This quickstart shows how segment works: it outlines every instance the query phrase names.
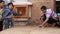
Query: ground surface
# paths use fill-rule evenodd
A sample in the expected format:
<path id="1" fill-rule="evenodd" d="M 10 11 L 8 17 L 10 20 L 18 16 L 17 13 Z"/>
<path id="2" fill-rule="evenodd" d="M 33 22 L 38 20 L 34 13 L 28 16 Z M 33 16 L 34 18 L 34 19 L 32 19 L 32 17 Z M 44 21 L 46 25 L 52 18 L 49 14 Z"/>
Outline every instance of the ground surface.
<path id="1" fill-rule="evenodd" d="M 60 28 L 54 28 L 56 27 L 52 28 L 50 27 L 44 28 L 40 28 L 36 26 L 15 26 L 17 27 L 10 28 L 1 32 L 0 33 L 1 34 L 60 34 Z"/>

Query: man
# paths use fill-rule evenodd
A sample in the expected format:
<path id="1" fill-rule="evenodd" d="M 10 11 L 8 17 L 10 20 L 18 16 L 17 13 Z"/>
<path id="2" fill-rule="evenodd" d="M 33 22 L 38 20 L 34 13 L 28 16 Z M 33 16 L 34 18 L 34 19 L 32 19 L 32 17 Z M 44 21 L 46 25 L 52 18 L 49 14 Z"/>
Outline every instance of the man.
<path id="1" fill-rule="evenodd" d="M 47 10 L 46 6 L 42 6 L 41 9 L 41 10 L 43 14 L 42 17 L 43 15 L 43 23 L 39 26 L 45 26 L 43 25 L 47 26 L 48 24 L 52 24 L 50 25 L 55 26 L 56 23 L 58 19 L 57 18 L 57 14 L 53 11 L 50 9 Z"/>
<path id="2" fill-rule="evenodd" d="M 3 6 L 2 3 L 2 1 L 0 1 L 0 31 L 4 30 L 3 29 L 3 22 L 2 17 L 4 10 L 2 6 Z"/>
<path id="3" fill-rule="evenodd" d="M 9 28 L 10 25 L 11 27 L 13 26 L 12 19 L 14 16 L 15 15 L 17 14 L 15 13 L 14 13 L 13 9 L 14 7 L 13 3 L 8 3 L 8 8 L 6 9 L 5 10 L 3 15 L 4 21 L 3 20 L 4 30 Z M 11 23 L 12 24 L 10 24 L 10 23 Z"/>

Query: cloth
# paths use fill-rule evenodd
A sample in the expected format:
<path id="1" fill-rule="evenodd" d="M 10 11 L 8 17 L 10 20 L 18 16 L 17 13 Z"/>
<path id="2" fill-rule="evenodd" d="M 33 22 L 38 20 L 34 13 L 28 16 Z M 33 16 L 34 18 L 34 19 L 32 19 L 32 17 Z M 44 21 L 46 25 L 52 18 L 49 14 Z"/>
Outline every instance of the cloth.
<path id="1" fill-rule="evenodd" d="M 13 24 L 11 19 L 4 19 L 3 22 L 3 30 L 10 28 L 8 27 L 10 26 L 14 25 Z M 10 25 L 10 23 L 11 23 L 11 24 Z"/>
<path id="2" fill-rule="evenodd" d="M 0 31 L 4 30 L 3 29 L 3 21 L 0 21 Z"/>
<path id="3" fill-rule="evenodd" d="M 50 24 L 58 22 L 58 20 L 56 20 L 51 17 L 49 17 L 49 20 L 47 22 Z M 44 14 L 43 17 L 43 21 L 45 21 L 47 17 L 46 18 L 46 14 Z"/>
<path id="4" fill-rule="evenodd" d="M 2 21 L 2 16 L 4 11 L 2 10 L 4 9 L 0 9 L 0 21 Z"/>
<path id="5" fill-rule="evenodd" d="M 53 10 L 53 13 L 51 9 L 47 9 L 46 12 L 46 17 L 48 17 L 52 16 L 52 19 L 53 18 L 57 17 L 57 15 Z M 52 15 L 51 14 L 52 12 Z"/>
<path id="6" fill-rule="evenodd" d="M 13 24 L 12 21 L 13 19 L 12 18 L 6 18 L 11 15 L 12 13 L 15 17 L 16 13 L 12 10 L 8 8 L 8 9 L 5 9 L 4 14 L 3 14 L 3 28 L 5 30 L 5 29 L 8 29 L 10 25 L 13 26 Z M 11 24 L 10 24 L 11 23 Z"/>
<path id="7" fill-rule="evenodd" d="M 8 8 L 4 10 L 3 19 L 7 18 L 9 16 L 12 14 L 15 16 L 18 14 L 16 13 L 12 10 L 11 10 Z"/>

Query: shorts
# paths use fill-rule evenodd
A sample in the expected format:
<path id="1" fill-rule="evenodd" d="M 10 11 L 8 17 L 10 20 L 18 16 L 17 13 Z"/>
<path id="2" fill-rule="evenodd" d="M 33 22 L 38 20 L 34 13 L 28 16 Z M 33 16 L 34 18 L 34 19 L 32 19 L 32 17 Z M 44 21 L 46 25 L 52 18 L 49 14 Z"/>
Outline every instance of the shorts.
<path id="1" fill-rule="evenodd" d="M 52 18 L 48 18 L 50 19 L 47 21 L 50 25 L 51 24 L 58 22 L 59 21 Z"/>
<path id="2" fill-rule="evenodd" d="M 59 20 L 60 19 L 56 20 L 51 17 L 50 17 L 48 21 L 46 21 L 50 24 L 51 24 L 55 23 L 59 21 Z M 47 20 L 46 19 L 46 15 L 43 15 L 43 21 Z"/>

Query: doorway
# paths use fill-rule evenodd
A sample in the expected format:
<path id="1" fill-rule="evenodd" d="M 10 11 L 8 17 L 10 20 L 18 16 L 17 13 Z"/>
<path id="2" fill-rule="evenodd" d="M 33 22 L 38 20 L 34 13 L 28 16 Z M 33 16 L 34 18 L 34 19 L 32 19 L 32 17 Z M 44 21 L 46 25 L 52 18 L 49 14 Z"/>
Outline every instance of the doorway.
<path id="1" fill-rule="evenodd" d="M 60 13 L 60 1 L 56 1 L 56 12 L 59 13 Z"/>

